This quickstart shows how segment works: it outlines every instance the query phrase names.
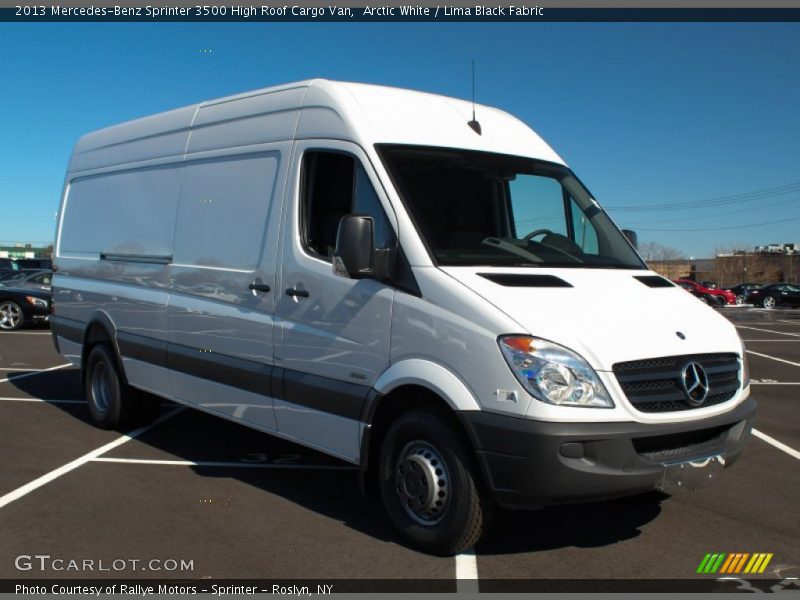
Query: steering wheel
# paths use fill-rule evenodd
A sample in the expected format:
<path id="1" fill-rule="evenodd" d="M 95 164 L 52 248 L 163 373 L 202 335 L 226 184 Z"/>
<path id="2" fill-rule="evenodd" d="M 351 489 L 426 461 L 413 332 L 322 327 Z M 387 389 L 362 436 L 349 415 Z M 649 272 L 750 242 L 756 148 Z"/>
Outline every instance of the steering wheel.
<path id="1" fill-rule="evenodd" d="M 541 234 L 554 234 L 551 230 L 544 228 L 538 229 L 531 232 L 524 236 L 523 240 L 528 241 L 534 237 Z"/>

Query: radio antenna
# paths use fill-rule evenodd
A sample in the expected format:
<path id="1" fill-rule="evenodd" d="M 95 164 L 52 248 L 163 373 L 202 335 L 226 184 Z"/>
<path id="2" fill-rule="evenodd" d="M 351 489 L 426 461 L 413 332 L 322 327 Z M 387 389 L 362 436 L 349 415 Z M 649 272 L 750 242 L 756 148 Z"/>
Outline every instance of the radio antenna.
<path id="1" fill-rule="evenodd" d="M 472 72 L 472 120 L 468 122 L 468 126 L 476 133 L 480 136 L 482 134 L 481 125 L 476 119 L 475 102 L 476 75 L 475 72 L 475 61 L 473 58 L 471 62 Z"/>

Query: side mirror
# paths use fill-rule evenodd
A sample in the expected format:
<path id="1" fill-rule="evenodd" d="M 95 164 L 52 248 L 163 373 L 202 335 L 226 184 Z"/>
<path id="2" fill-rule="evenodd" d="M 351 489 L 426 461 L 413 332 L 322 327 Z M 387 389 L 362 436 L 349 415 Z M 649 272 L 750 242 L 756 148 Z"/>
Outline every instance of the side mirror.
<path id="1" fill-rule="evenodd" d="M 372 217 L 361 215 L 348 215 L 341 218 L 338 228 L 335 248 L 332 261 L 334 275 L 355 279 L 370 278 L 374 276 L 374 225 Z"/>
<path id="2" fill-rule="evenodd" d="M 638 248 L 638 234 L 632 230 L 625 229 L 621 231 L 628 240 L 634 248 Z"/>

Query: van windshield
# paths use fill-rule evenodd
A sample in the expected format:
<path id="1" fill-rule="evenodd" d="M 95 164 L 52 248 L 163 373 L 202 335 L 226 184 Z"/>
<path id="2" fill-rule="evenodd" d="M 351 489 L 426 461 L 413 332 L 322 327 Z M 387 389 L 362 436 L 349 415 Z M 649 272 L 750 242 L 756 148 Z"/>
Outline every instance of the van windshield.
<path id="1" fill-rule="evenodd" d="M 429 250 L 440 265 L 459 266 L 481 265 L 508 266 L 645 269 L 644 264 L 622 234 L 570 170 L 564 166 L 533 159 L 459 149 L 390 145 L 379 145 L 378 149 L 399 193 Z"/>

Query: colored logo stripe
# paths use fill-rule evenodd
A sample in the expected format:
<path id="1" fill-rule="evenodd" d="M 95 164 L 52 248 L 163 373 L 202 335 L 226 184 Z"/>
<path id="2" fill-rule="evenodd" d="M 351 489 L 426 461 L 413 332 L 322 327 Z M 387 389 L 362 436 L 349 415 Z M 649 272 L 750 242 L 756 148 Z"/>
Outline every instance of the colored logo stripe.
<path id="1" fill-rule="evenodd" d="M 716 573 L 726 555 L 725 553 L 715 553 L 713 554 L 706 554 L 696 572 L 699 573 Z"/>
<path id="2" fill-rule="evenodd" d="M 753 555 L 745 568 L 744 573 L 764 573 L 765 570 L 773 555 L 772 553 L 758 553 Z"/>
<path id="3" fill-rule="evenodd" d="M 718 572 L 724 574 L 737 574 L 741 573 L 752 574 L 760 574 L 764 573 L 773 556 L 773 553 L 732 553 L 728 554 L 724 553 L 708 553 L 704 557 L 697 569 L 696 573 L 713 574 Z"/>

